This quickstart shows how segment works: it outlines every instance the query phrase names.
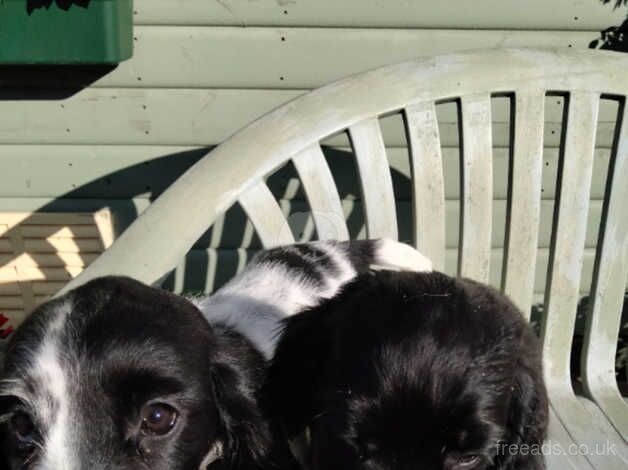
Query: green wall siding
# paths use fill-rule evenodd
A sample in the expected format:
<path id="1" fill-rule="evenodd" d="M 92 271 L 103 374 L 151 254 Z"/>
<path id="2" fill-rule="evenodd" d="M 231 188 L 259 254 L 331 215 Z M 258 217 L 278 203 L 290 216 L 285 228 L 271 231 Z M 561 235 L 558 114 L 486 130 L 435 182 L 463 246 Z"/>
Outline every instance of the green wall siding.
<path id="1" fill-rule="evenodd" d="M 58 100 L 81 79 L 65 72 L 62 79 L 25 75 L 22 89 L 8 88 L 0 78 L 0 211 L 88 211 L 110 206 L 116 217 L 116 230 L 123 230 L 167 185 L 205 153 L 247 123 L 308 90 L 350 74 L 420 56 L 489 47 L 562 47 L 585 48 L 606 28 L 623 22 L 627 9 L 614 10 L 594 0 L 554 0 L 548 13 L 548 0 L 452 0 L 437 2 L 406 0 L 263 0 L 251 1 L 164 0 L 135 0 L 134 57 L 80 92 Z M 210 290 L 236 272 L 259 245 L 250 226 L 237 207 L 196 245 L 169 282 L 177 289 Z M 547 264 L 563 101 L 553 96 L 547 102 L 543 206 L 536 290 L 540 298 Z M 590 281 L 606 173 L 617 110 L 616 103 L 604 102 L 601 107 L 582 291 L 586 292 Z M 456 263 L 458 205 L 458 125 L 455 104 L 438 105 L 446 173 L 448 270 L 454 271 Z M 381 122 L 393 172 L 402 237 L 410 238 L 410 195 L 407 144 L 399 117 L 390 117 Z M 341 188 L 341 194 L 352 234 L 363 236 L 360 195 L 355 183 L 348 141 L 343 135 L 328 139 L 326 154 Z M 505 220 L 510 118 L 508 99 L 493 99 L 495 178 L 495 220 Z M 272 188 L 294 226 L 309 234 L 304 214 L 309 211 L 303 193 L 288 169 L 271 178 Z M 496 225 L 493 237 L 492 281 L 499 283 L 504 237 Z"/>

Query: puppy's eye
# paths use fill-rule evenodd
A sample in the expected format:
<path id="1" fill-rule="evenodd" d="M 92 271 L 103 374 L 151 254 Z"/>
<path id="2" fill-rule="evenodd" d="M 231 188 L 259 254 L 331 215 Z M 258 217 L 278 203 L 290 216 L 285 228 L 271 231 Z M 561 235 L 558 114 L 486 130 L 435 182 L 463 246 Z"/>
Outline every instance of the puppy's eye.
<path id="1" fill-rule="evenodd" d="M 36 435 L 36 428 L 30 416 L 23 412 L 17 412 L 10 418 L 10 426 L 12 433 L 19 443 L 27 445 L 34 442 Z"/>
<path id="2" fill-rule="evenodd" d="M 472 469 L 479 461 L 479 456 L 475 455 L 462 455 L 456 459 L 456 463 L 455 470 L 463 470 Z"/>
<path id="3" fill-rule="evenodd" d="M 178 416 L 177 410 L 169 405 L 161 403 L 156 403 L 154 404 L 149 404 L 144 406 L 141 413 L 142 424 L 141 425 L 142 432 L 149 435 L 162 435 L 166 434 L 175 426 Z"/>

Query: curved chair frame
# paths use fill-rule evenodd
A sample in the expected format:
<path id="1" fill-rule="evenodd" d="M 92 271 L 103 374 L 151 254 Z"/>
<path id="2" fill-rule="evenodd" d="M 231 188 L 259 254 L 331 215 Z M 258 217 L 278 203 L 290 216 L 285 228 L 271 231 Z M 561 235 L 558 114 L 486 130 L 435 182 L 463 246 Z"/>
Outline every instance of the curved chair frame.
<path id="1" fill-rule="evenodd" d="M 623 294 L 628 273 L 628 218 L 623 206 L 628 200 L 628 122 L 624 105 L 628 91 L 628 55 L 598 51 L 502 49 L 440 56 L 393 65 L 356 75 L 305 94 L 240 130 L 187 171 L 81 275 L 67 286 L 66 290 L 105 274 L 126 274 L 151 284 L 173 268 L 208 227 L 235 202 L 241 203 L 265 246 L 294 242 L 285 218 L 265 182 L 265 177 L 291 159 L 304 185 L 319 238 L 349 238 L 345 224 L 330 226 L 320 214 L 332 214 L 344 222 L 340 199 L 318 142 L 332 134 L 348 130 L 360 175 L 368 237 L 397 237 L 393 189 L 378 117 L 395 112 L 403 112 L 411 156 L 415 246 L 433 260 L 436 270 L 445 268 L 445 206 L 442 161 L 434 103 L 455 99 L 460 101 L 462 130 L 460 275 L 487 282 L 491 244 L 492 184 L 491 95 L 508 94 L 514 97 L 514 145 L 511 169 L 503 289 L 525 313 L 531 308 L 540 211 L 545 96 L 549 92 L 565 93 L 567 100 L 567 120 L 552 238 L 542 334 L 546 378 L 551 398 L 551 444 L 561 444 L 547 458 L 550 468 L 597 468 L 607 470 L 628 468 L 628 406 L 617 389 L 614 365 Z M 582 363 L 588 399 L 575 397 L 570 378 L 570 359 L 584 249 L 599 99 L 612 96 L 621 102 L 621 114 L 606 192 Z M 606 444 L 609 455 L 597 455 Z"/>

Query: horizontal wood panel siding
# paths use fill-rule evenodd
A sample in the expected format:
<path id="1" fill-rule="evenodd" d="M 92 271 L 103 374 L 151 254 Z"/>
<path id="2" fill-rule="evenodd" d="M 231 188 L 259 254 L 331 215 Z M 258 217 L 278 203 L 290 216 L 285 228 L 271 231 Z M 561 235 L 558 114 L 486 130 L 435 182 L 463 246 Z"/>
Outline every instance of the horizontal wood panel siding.
<path id="1" fill-rule="evenodd" d="M 173 181 L 203 155 L 246 124 L 306 92 L 334 80 L 372 68 L 424 56 L 481 48 L 516 47 L 562 47 L 585 48 L 605 29 L 623 22 L 627 8 L 614 9 L 595 0 L 526 0 L 489 0 L 426 2 L 399 0 L 237 0 L 227 1 L 189 0 L 134 0 L 134 56 L 78 93 L 69 92 L 78 80 L 71 73 L 61 77 L 25 73 L 18 82 L 0 74 L 0 211 L 92 212 L 109 207 L 114 233 L 120 233 Z M 33 279 L 33 295 L 38 299 L 54 291 L 94 258 L 95 242 L 89 240 L 41 242 L 50 236 L 50 229 L 40 225 L 23 248 L 36 255 L 41 266 L 10 255 L 14 247 L 8 239 L 0 239 L 0 291 L 7 299 L 1 307 L 7 312 L 18 309 L 16 287 L 7 283 L 16 265 Z M 229 211 L 219 234 L 207 233 L 195 246 L 183 271 L 191 273 L 209 257 L 228 261 L 210 279 L 193 281 L 190 288 L 209 289 L 225 281 L 246 258 L 260 245 L 242 211 Z M 497 280 L 503 247 L 510 135 L 510 103 L 506 97 L 491 100 L 494 173 L 491 279 Z M 447 267 L 455 266 L 458 241 L 459 153 L 458 114 L 455 102 L 436 105 L 445 171 Z M 411 232 L 411 193 L 409 156 L 404 128 L 399 115 L 379 120 L 391 168 L 400 235 L 407 238 Z M 558 167 L 563 99 L 551 97 L 545 103 L 543 186 L 539 258 L 546 261 Z M 586 277 L 596 239 L 618 104 L 603 100 L 600 109 L 587 236 Z M 324 152 L 335 180 L 342 188 L 340 197 L 351 235 L 364 236 L 362 198 L 351 171 L 353 157 L 346 134 L 325 139 Z M 288 217 L 309 212 L 304 191 L 293 176 L 281 169 L 268 185 Z M 546 268 L 543 263 L 537 270 L 537 297 Z M 49 245 L 65 253 L 62 258 L 46 254 Z M 84 237 L 93 237 L 94 227 L 84 226 Z"/>
<path id="2" fill-rule="evenodd" d="M 270 92 L 262 90 L 148 89 L 103 89 L 89 88 L 64 101 L 52 100 L 7 100 L 2 103 L 2 121 L 0 125 L 0 143 L 41 144 L 153 144 L 203 145 L 217 144 L 241 127 L 268 111 L 301 94 L 301 92 L 287 91 Z"/>
<path id="3" fill-rule="evenodd" d="M 623 21 L 625 15 L 609 6 L 605 8 L 594 1 L 552 0 L 550 5 L 547 0 L 448 0 L 436 2 L 424 2 L 413 0 L 320 0 L 313 1 L 291 0 L 241 0 L 219 1 L 197 0 L 134 0 L 135 24 L 199 25 L 266 26 L 299 26 L 436 28 L 441 27 L 480 29 L 517 29 L 598 30 Z"/>
<path id="4" fill-rule="evenodd" d="M 166 27 L 148 26 L 135 28 L 135 55 L 133 60 L 123 63 L 110 75 L 98 82 L 97 86 L 118 87 L 254 88 L 258 89 L 313 88 L 354 73 L 423 56 L 482 48 L 509 47 L 572 47 L 585 48 L 597 35 L 588 31 L 486 31 L 446 29 L 415 30 L 407 29 L 249 28 Z M 333 54 L 320 53 L 332 50 Z"/>

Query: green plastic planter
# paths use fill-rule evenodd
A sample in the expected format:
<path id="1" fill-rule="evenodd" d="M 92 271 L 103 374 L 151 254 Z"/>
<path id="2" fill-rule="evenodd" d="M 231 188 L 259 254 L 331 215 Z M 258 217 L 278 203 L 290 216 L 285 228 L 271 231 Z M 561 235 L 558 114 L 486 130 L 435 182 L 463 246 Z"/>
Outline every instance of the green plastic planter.
<path id="1" fill-rule="evenodd" d="M 131 57 L 133 48 L 132 0 L 0 0 L 0 64 L 116 64 Z"/>

